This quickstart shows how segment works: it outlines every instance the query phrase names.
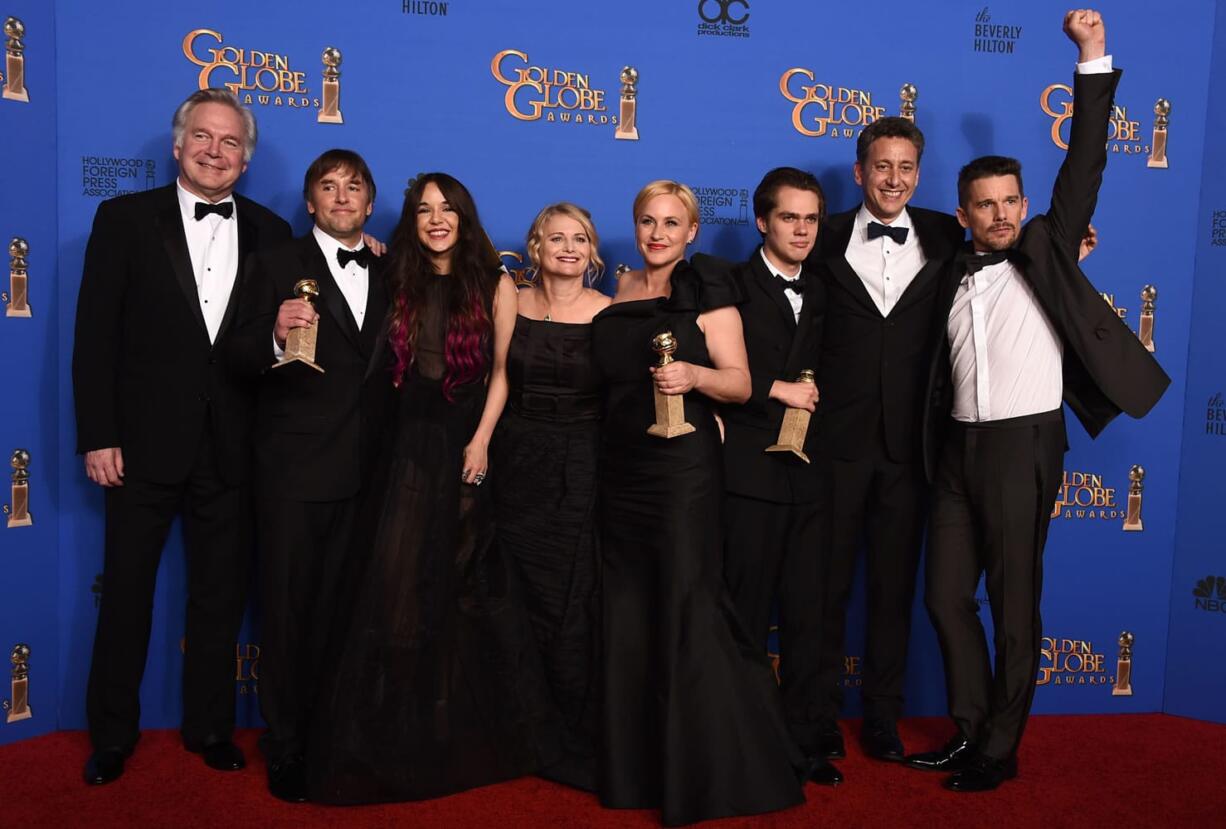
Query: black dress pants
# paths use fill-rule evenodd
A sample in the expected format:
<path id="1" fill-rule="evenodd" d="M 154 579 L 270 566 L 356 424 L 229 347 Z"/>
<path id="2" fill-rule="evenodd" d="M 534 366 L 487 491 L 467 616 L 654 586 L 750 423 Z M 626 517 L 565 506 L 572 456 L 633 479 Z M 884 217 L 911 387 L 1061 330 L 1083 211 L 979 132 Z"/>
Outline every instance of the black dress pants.
<path id="1" fill-rule="evenodd" d="M 251 506 L 248 486 L 232 487 L 222 481 L 210 438 L 204 437 L 195 462 L 185 481 L 169 484 L 149 481 L 129 472 L 122 486 L 105 490 L 105 545 L 102 595 L 85 702 L 93 747 L 131 749 L 139 738 L 139 689 L 145 667 L 151 628 L 155 584 L 162 551 L 175 515 L 182 515 L 187 564 L 187 595 L 181 733 L 187 747 L 195 749 L 232 738 L 235 715 L 235 647 L 243 617 L 252 549 Z"/>
<path id="2" fill-rule="evenodd" d="M 926 604 L 935 626 L 944 661 L 950 714 L 960 730 L 988 756 L 1004 759 L 1016 752 L 1030 710 L 1040 654 L 1042 631 L 1040 612 L 1043 549 L 1060 480 L 1066 438 L 1061 411 L 975 424 L 952 423 L 936 469 L 926 571 Z M 994 626 L 995 670 L 991 666 L 975 593 L 983 574 Z"/>
<path id="3" fill-rule="evenodd" d="M 895 721 L 902 715 L 904 679 L 917 571 L 920 556 L 927 491 L 921 464 L 890 461 L 882 438 L 868 456 L 851 461 L 820 454 L 815 458 L 829 499 L 825 507 L 829 517 L 825 543 L 829 549 L 829 569 L 820 661 L 820 684 L 825 690 L 823 716 L 836 720 L 843 704 L 842 681 L 845 654 L 846 612 L 859 554 L 867 542 L 867 617 L 862 694 L 865 718 Z"/>
<path id="4" fill-rule="evenodd" d="M 825 585 L 825 556 L 820 543 L 819 504 L 783 504 L 732 494 L 725 495 L 723 515 L 725 538 L 724 574 L 733 601 L 746 628 L 755 641 L 765 647 L 769 633 L 772 607 L 778 600 L 779 616 L 779 672 L 784 713 L 789 730 L 805 754 L 814 753 L 822 709 L 818 672 L 818 657 Z"/>
<path id="5" fill-rule="evenodd" d="M 327 502 L 300 502 L 277 497 L 275 481 L 262 481 L 257 520 L 259 543 L 259 576 L 262 617 L 260 665 L 260 708 L 268 729 L 259 741 L 262 751 L 271 762 L 303 754 L 306 747 L 308 727 L 315 699 L 323 683 L 323 671 L 336 660 L 327 643 L 350 545 L 358 498 Z"/>

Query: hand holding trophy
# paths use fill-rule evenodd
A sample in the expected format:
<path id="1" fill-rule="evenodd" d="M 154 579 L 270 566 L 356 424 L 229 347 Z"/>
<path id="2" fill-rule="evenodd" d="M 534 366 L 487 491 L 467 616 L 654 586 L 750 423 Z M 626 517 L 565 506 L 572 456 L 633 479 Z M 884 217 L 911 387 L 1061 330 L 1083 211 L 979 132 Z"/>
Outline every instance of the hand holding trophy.
<path id="1" fill-rule="evenodd" d="M 318 328 L 318 321 L 314 320 L 306 326 L 292 328 L 287 334 L 284 355 L 271 368 L 276 368 L 295 362 L 301 362 L 323 374 L 325 370 L 315 362 Z M 295 296 L 310 303 L 319 296 L 318 282 L 313 279 L 304 279 L 297 282 L 294 287 Z"/>
<path id="2" fill-rule="evenodd" d="M 684 394 L 665 394 L 657 385 L 654 389 L 654 398 L 656 422 L 646 430 L 650 435 L 666 438 L 670 438 L 694 432 L 696 427 L 685 421 Z M 654 337 L 652 341 L 652 348 L 659 356 L 657 367 L 663 367 L 673 362 L 672 354 L 677 350 L 678 342 L 672 333 L 666 331 Z"/>

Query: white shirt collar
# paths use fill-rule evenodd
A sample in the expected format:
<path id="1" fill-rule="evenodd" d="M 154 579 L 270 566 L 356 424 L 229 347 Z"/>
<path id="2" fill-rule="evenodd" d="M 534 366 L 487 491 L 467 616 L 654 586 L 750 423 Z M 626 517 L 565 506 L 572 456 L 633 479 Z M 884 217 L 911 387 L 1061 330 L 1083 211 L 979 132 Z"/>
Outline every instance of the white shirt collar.
<path id="1" fill-rule="evenodd" d="M 362 250 L 365 246 L 364 241 L 360 241 L 356 247 L 350 247 L 343 244 L 337 239 L 321 229 L 318 225 L 313 225 L 312 232 L 314 237 L 325 257 L 331 263 L 336 261 L 336 250 L 343 249 L 350 251 Z"/>
<path id="2" fill-rule="evenodd" d="M 912 229 L 913 225 L 909 213 L 906 207 L 892 222 L 886 223 L 879 220 L 868 210 L 867 206 L 862 203 L 854 221 L 853 234 L 859 234 L 859 238 L 865 238 L 866 228 L 870 222 L 877 222 L 892 227 Z M 908 242 L 914 235 L 908 234 Z"/>
<path id="3" fill-rule="evenodd" d="M 795 275 L 786 275 L 776 267 L 766 255 L 764 244 L 759 250 L 762 259 L 771 275 L 789 281 L 799 278 L 803 270 L 803 263 Z"/>
<path id="4" fill-rule="evenodd" d="M 197 202 L 209 203 L 207 199 L 202 198 L 192 193 L 183 187 L 182 183 L 176 177 L 176 191 L 182 215 L 185 221 L 190 220 L 195 221 L 195 206 Z M 218 204 L 229 203 L 235 204 L 235 211 L 232 216 L 237 214 L 237 206 L 232 193 L 218 202 Z"/>

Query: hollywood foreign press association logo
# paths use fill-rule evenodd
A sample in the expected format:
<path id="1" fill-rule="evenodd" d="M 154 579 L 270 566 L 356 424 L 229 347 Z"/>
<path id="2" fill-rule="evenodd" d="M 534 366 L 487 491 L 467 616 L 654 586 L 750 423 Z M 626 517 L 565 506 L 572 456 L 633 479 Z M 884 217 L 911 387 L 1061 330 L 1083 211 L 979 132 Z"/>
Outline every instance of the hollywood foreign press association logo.
<path id="1" fill-rule="evenodd" d="M 750 16 L 748 0 L 698 0 L 697 9 L 699 20 L 697 36 L 710 36 L 740 38 L 747 38 L 751 35 L 748 22 Z"/>
<path id="2" fill-rule="evenodd" d="M 1211 612 L 1218 612 L 1226 614 L 1226 577 L 1209 575 L 1197 581 L 1192 591 L 1195 601 L 1195 609 Z"/>

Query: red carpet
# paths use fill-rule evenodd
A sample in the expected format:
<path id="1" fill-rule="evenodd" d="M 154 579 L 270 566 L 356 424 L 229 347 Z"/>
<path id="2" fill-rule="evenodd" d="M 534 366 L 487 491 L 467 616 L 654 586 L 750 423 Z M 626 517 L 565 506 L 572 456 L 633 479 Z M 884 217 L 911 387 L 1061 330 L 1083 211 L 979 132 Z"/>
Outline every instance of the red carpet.
<path id="1" fill-rule="evenodd" d="M 1043 716 L 1032 718 L 1020 758 L 1020 778 L 989 794 L 959 795 L 941 789 L 941 777 L 866 760 L 849 739 L 850 756 L 839 764 L 849 781 L 835 790 L 808 785 L 806 805 L 768 816 L 712 822 L 711 827 L 879 827 L 1112 827 L 1221 826 L 1226 809 L 1226 727 L 1162 715 L 1119 715 L 1111 716 Z M 116 827 L 368 827 L 400 825 L 418 827 L 649 827 L 659 825 L 656 812 L 603 811 L 593 797 L 536 779 L 526 779 L 429 802 L 348 808 L 287 805 L 268 796 L 252 730 L 238 737 L 252 765 L 236 775 L 213 772 L 181 748 L 176 731 L 146 732 L 121 781 L 98 788 L 85 787 L 79 776 L 89 745 L 83 732 L 62 732 L 0 748 L 0 826 L 25 828 L 73 826 Z M 949 726 L 943 718 L 903 722 L 902 735 L 910 750 L 923 750 L 942 742 Z"/>

